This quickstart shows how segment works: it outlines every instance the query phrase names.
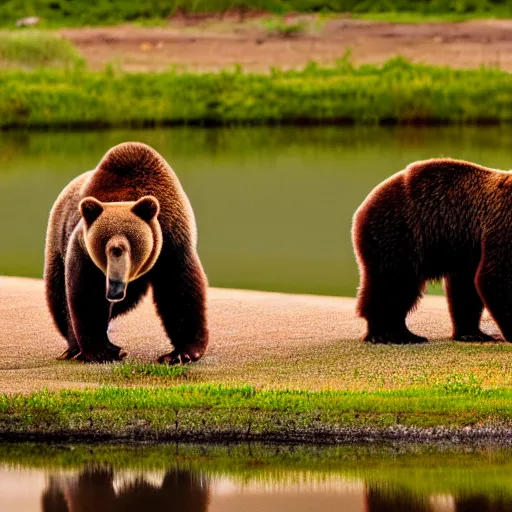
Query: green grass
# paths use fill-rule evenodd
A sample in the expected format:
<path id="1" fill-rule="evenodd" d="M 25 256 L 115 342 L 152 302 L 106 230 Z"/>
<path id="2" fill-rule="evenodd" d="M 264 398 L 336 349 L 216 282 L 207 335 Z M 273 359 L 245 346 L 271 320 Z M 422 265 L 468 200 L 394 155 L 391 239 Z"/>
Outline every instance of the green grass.
<path id="1" fill-rule="evenodd" d="M 27 16 L 40 16 L 45 26 L 70 26 L 99 25 L 137 21 L 142 22 L 163 20 L 179 10 L 191 13 L 220 13 L 233 9 L 256 10 L 278 13 L 295 12 L 350 12 L 358 14 L 379 15 L 383 13 L 391 16 L 406 13 L 423 16 L 512 16 L 512 0 L 459 0 L 455 2 L 450 0 L 262 0 L 150 0 L 143 2 L 132 0 L 34 0 L 28 2 L 24 0 L 6 0 L 0 4 L 0 25 L 12 27 L 17 19 Z"/>
<path id="2" fill-rule="evenodd" d="M 269 35 L 284 37 L 286 38 L 296 36 L 302 33 L 306 30 L 308 26 L 306 22 L 302 21 L 287 22 L 283 17 L 272 17 L 266 19 L 262 22 L 264 27 Z"/>
<path id="3" fill-rule="evenodd" d="M 163 364 L 136 362 L 138 361 L 131 361 L 121 364 L 113 365 L 111 375 L 112 380 L 136 380 L 140 381 L 142 379 L 171 379 L 182 378 L 186 379 L 188 371 L 188 366 L 171 366 Z"/>
<path id="4" fill-rule="evenodd" d="M 66 67 L 83 65 L 85 62 L 71 42 L 56 35 L 50 32 L 32 30 L 28 31 L 12 31 L 2 30 L 0 33 L 0 67 L 25 67 L 62 66 Z"/>
<path id="5" fill-rule="evenodd" d="M 448 428 L 512 426 L 512 390 L 502 388 L 484 389 L 479 382 L 461 379 L 432 387 L 378 392 L 330 391 L 296 391 L 260 389 L 250 386 L 232 388 L 218 385 L 181 385 L 167 388 L 106 386 L 95 390 L 69 390 L 53 393 L 44 391 L 28 395 L 0 395 L 0 432 L 5 435 L 49 435 L 111 438 L 172 439 L 240 439 L 317 440 L 329 441 L 329 435 L 339 435 L 343 429 L 373 428 L 378 430 L 396 426 L 425 428 L 438 427 Z"/>
<path id="6" fill-rule="evenodd" d="M 401 24 L 449 23 L 455 23 L 473 20 L 500 19 L 507 19 L 512 18 L 512 10 L 508 9 L 494 9 L 489 11 L 477 11 L 461 12 L 455 11 L 434 13 L 436 12 L 399 11 L 365 12 L 352 13 L 351 17 L 355 19 L 360 19 L 372 21 L 377 21 Z"/>
<path id="7" fill-rule="evenodd" d="M 412 64 L 400 58 L 391 59 L 382 66 L 370 65 L 353 66 L 345 57 L 333 68 L 323 68 L 311 63 L 302 71 L 274 71 L 270 75 L 245 73 L 241 70 L 200 74 L 174 71 L 150 74 L 125 74 L 111 69 L 104 72 L 88 72 L 80 68 L 66 72 L 52 69 L 29 72 L 7 71 L 0 76 L 0 127 L 20 127 L 141 126 L 171 124 L 258 124 L 281 123 L 341 123 L 350 122 L 371 124 L 384 123 L 443 123 L 512 122 L 512 75 L 495 69 L 459 70 L 443 67 Z"/>

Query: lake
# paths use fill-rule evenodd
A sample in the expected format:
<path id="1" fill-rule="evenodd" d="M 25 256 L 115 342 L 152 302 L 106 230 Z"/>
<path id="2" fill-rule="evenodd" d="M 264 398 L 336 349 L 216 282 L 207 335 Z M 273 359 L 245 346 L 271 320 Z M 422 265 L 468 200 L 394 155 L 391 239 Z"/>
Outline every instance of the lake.
<path id="1" fill-rule="evenodd" d="M 354 296 L 358 277 L 350 239 L 351 218 L 356 208 L 375 185 L 415 160 L 444 156 L 465 159 L 491 167 L 509 169 L 511 160 L 512 129 L 508 127 L 262 127 L 213 129 L 187 128 L 86 132 L 5 132 L 0 135 L 2 166 L 0 170 L 0 275 L 42 276 L 44 240 L 48 213 L 59 192 L 75 176 L 94 167 L 110 147 L 123 141 L 136 140 L 150 144 L 167 159 L 178 175 L 192 203 L 198 222 L 200 255 L 212 286 L 304 293 Z"/>
<path id="2" fill-rule="evenodd" d="M 429 512 L 503 512 L 512 510 L 511 450 L 489 447 L 459 447 L 361 446 L 320 447 L 243 445 L 223 446 L 172 445 L 123 447 L 74 445 L 69 446 L 4 444 L 0 450 L 0 511 L 5 512 L 99 512 L 163 511 L 190 512 Z"/>

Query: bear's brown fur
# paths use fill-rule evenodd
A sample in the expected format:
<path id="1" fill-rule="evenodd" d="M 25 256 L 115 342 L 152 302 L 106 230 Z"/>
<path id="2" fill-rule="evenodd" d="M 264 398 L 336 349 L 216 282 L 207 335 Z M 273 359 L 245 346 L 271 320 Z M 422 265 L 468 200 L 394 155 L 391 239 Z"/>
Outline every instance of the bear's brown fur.
<path id="1" fill-rule="evenodd" d="M 95 170 L 84 173 L 71 182 L 59 196 L 51 211 L 46 242 L 44 276 L 47 302 L 56 325 L 67 341 L 69 347 L 59 358 L 99 362 L 117 360 L 125 355 L 108 339 L 107 330 L 110 320 L 134 308 L 151 286 L 156 309 L 175 350 L 159 358 L 161 362 L 175 363 L 194 361 L 202 356 L 208 344 L 208 333 L 206 315 L 206 298 L 207 280 L 196 251 L 196 227 L 192 209 L 177 177 L 167 163 L 155 150 L 141 143 L 123 143 L 108 151 Z"/>
<path id="2" fill-rule="evenodd" d="M 467 162 L 448 159 L 435 159 L 414 163 L 385 181 L 373 190 L 355 213 L 352 232 L 354 246 L 361 276 L 357 309 L 360 316 L 366 318 L 368 329 L 364 340 L 376 343 L 413 343 L 427 340 L 410 332 L 406 326 L 406 316 L 419 300 L 426 281 L 444 278 L 448 302 L 453 325 L 452 339 L 463 341 L 492 341 L 492 337 L 482 332 L 479 326 L 484 305 L 496 322 L 506 341 L 512 340 L 512 173 L 490 169 Z"/>

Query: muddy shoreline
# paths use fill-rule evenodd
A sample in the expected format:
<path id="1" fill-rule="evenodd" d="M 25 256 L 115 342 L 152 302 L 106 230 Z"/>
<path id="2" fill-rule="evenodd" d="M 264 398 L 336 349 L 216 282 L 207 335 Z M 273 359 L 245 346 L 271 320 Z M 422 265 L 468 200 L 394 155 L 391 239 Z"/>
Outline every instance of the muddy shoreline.
<path id="1" fill-rule="evenodd" d="M 16 433 L 0 430 L 0 442 L 11 443 L 31 442 L 68 445 L 72 444 L 133 445 L 176 443 L 185 444 L 249 444 L 254 443 L 276 445 L 309 445 L 313 446 L 397 444 L 431 446 L 512 447 L 512 427 L 478 427 L 448 428 L 444 427 L 426 428 L 395 426 L 387 428 L 360 427 L 331 430 L 310 430 L 260 434 L 244 433 L 242 427 L 233 431 L 219 430 L 206 430 L 201 433 L 192 433 L 185 430 L 171 433 L 152 432 L 142 429 L 121 434 L 102 434 L 92 431 L 81 431 L 65 430 L 58 432 L 35 432 Z"/>

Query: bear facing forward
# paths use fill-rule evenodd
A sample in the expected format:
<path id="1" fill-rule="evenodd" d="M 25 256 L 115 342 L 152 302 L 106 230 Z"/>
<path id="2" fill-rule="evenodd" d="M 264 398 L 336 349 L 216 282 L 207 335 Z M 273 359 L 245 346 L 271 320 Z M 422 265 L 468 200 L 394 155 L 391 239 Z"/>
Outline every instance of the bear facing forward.
<path id="1" fill-rule="evenodd" d="M 193 211 L 177 177 L 167 163 L 155 150 L 141 143 L 123 143 L 109 150 L 95 169 L 78 176 L 62 191 L 51 211 L 46 239 L 44 276 L 47 303 L 57 327 L 69 346 L 59 358 L 96 362 L 116 361 L 126 355 L 108 339 L 107 331 L 110 320 L 134 308 L 152 287 L 154 304 L 175 350 L 160 357 L 158 361 L 173 364 L 194 361 L 202 356 L 208 344 L 206 309 L 207 280 L 196 251 L 196 229 Z"/>
<path id="2" fill-rule="evenodd" d="M 492 337 L 482 332 L 479 326 L 483 308 L 487 308 L 507 341 L 512 341 L 512 173 L 490 169 L 467 162 L 448 159 L 434 159 L 414 163 L 386 180 L 372 191 L 356 212 L 353 220 L 352 237 L 361 277 L 357 306 L 358 315 L 366 319 L 368 328 L 364 340 L 375 343 L 419 343 L 427 340 L 410 332 L 406 325 L 406 316 L 420 298 L 426 281 L 444 278 L 447 297 L 453 326 L 452 339 L 462 341 L 492 341 Z"/>

